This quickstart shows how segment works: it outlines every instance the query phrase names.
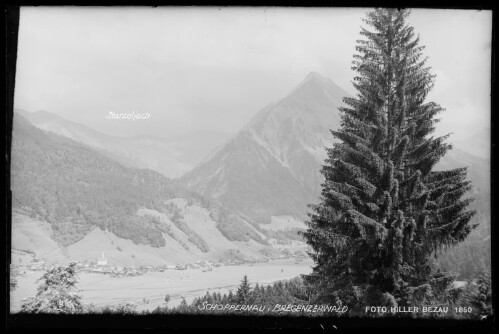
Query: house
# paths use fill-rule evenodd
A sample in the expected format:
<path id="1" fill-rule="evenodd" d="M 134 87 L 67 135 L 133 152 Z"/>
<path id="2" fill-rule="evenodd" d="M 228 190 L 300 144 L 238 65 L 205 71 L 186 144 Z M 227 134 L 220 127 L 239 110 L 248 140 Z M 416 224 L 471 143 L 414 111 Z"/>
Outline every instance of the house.
<path id="1" fill-rule="evenodd" d="M 274 246 L 276 246 L 278 244 L 277 239 L 273 238 L 269 238 L 268 241 L 269 245 Z"/>
<path id="2" fill-rule="evenodd" d="M 97 265 L 100 266 L 106 266 L 107 264 L 108 263 L 106 257 L 105 259 L 104 254 L 102 251 L 102 256 L 99 260 L 98 258 Z"/>

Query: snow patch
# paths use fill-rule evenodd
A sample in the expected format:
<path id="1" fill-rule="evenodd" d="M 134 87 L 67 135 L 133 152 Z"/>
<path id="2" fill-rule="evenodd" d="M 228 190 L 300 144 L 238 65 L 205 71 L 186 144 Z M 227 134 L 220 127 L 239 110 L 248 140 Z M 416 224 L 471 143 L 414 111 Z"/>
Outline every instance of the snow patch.
<path id="1" fill-rule="evenodd" d="M 282 231 L 288 229 L 298 228 L 302 229 L 306 229 L 307 227 L 304 222 L 300 221 L 289 215 L 283 216 L 271 216 L 271 224 L 259 224 L 263 229 L 275 231 Z"/>
<path id="2" fill-rule="evenodd" d="M 286 168 L 290 167 L 287 161 L 283 161 L 274 151 L 269 143 L 260 138 L 259 136 L 254 129 L 252 129 L 248 131 L 251 135 L 253 140 L 262 147 L 272 156 L 283 166 Z"/>

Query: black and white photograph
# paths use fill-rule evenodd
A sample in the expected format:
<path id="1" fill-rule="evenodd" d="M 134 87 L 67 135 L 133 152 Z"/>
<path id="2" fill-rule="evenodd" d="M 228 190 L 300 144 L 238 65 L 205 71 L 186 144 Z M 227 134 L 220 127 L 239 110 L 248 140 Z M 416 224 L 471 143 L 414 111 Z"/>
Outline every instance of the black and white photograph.
<path id="1" fill-rule="evenodd" d="M 11 121 L 9 161 L 10 178 L 8 287 L 7 310 L 10 316 L 51 315 L 97 315 L 134 317 L 223 316 L 238 321 L 268 317 L 297 320 L 333 319 L 317 326 L 341 327 L 344 320 L 440 321 L 489 323 L 494 316 L 492 298 L 491 175 L 492 9 L 281 7 L 138 7 L 20 6 L 12 105 L 7 108 Z"/>

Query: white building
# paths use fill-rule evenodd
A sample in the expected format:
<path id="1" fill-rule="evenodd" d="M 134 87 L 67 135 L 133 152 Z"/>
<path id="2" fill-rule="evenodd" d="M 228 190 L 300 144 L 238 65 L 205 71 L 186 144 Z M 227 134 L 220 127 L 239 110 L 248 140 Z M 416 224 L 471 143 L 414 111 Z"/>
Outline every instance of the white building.
<path id="1" fill-rule="evenodd" d="M 107 264 L 107 260 L 104 256 L 104 254 L 102 251 L 102 256 L 99 260 L 98 258 L 97 265 L 102 266 L 108 265 Z"/>

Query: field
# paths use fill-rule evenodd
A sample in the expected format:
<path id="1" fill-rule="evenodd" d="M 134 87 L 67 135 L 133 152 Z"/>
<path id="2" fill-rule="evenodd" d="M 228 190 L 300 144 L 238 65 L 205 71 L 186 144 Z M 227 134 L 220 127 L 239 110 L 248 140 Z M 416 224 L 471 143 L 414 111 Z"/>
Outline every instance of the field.
<path id="1" fill-rule="evenodd" d="M 167 305 L 164 301 L 166 294 L 170 295 L 169 307 L 178 305 L 183 296 L 189 304 L 196 297 L 204 295 L 208 291 L 213 292 L 228 293 L 231 289 L 234 294 L 243 276 L 247 275 L 252 287 L 257 283 L 266 285 L 279 280 L 290 279 L 303 274 L 308 274 L 311 270 L 312 262 L 309 260 L 296 264 L 293 259 L 283 259 L 265 263 L 256 263 L 252 265 L 228 266 L 214 267 L 212 271 L 203 272 L 202 269 L 170 270 L 163 272 L 149 272 L 141 276 L 129 277 L 112 277 L 108 275 L 93 273 L 80 272 L 78 287 L 84 303 L 89 304 L 91 303 L 98 307 L 109 305 L 114 305 L 125 302 L 132 302 L 136 304 L 138 310 L 152 310 L 158 306 Z M 27 271 L 25 275 L 17 277 L 18 285 L 16 289 L 11 292 L 11 313 L 18 312 L 23 298 L 35 295 L 38 284 L 36 280 L 42 276 L 43 272 L 39 271 Z"/>

